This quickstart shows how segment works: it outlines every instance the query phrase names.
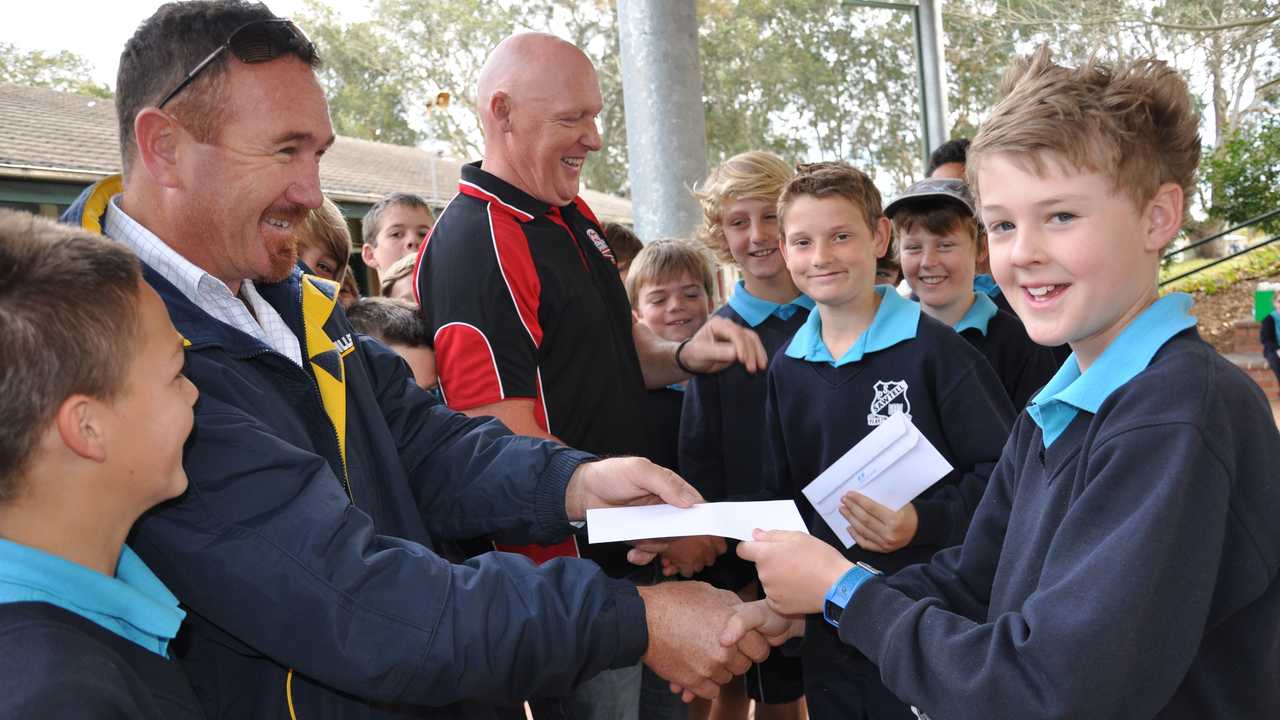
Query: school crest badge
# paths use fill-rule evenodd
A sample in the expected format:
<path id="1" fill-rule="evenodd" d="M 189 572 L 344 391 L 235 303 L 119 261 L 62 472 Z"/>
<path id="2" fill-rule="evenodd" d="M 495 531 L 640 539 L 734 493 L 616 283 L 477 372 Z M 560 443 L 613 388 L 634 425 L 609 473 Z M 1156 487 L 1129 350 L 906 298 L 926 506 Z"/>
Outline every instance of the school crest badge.
<path id="1" fill-rule="evenodd" d="M 588 237 L 605 258 L 611 262 L 615 261 L 613 253 L 605 241 L 597 231 L 593 228 L 588 228 L 586 232 Z"/>
<path id="2" fill-rule="evenodd" d="M 870 413 L 867 417 L 868 426 L 878 426 L 894 415 L 903 414 L 910 416 L 910 404 L 907 395 L 908 384 L 905 380 L 887 381 L 875 381 L 874 388 L 875 394 L 870 406 Z"/>

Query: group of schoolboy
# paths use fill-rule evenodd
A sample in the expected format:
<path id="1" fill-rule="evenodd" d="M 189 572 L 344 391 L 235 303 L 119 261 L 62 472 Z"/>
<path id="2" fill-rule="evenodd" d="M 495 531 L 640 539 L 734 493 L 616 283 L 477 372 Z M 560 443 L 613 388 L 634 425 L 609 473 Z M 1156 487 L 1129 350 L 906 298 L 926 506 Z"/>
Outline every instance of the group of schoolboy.
<path id="1" fill-rule="evenodd" d="M 741 606 L 723 641 L 757 629 L 778 645 L 800 634 L 803 676 L 778 697 L 756 683 L 757 700 L 794 702 L 802 689 L 814 718 L 1163 717 L 1280 717 L 1280 525 L 1280 438 L 1261 392 L 1198 337 L 1187 296 L 1157 297 L 1159 254 L 1180 229 L 1199 154 L 1197 120 L 1184 81 L 1159 61 L 1055 66 L 1043 50 L 1010 73 L 1009 90 L 968 149 L 968 184 L 926 180 L 885 207 L 868 176 L 840 162 L 789 168 L 768 153 L 744 153 L 719 168 L 701 191 L 712 248 L 741 269 L 742 279 L 718 314 L 756 330 L 773 358 L 767 374 L 751 376 L 739 368 L 694 378 L 683 391 L 675 465 L 709 499 L 796 497 L 814 534 L 762 531 L 735 551 L 756 566 L 725 573 L 729 588 L 742 591 L 758 577 L 765 599 Z M 0 398 L 0 634 L 6 638 L 0 716 L 79 717 L 106 706 L 124 717 L 198 717 L 199 705 L 165 654 L 183 616 L 176 600 L 123 543 L 131 525 L 147 508 L 183 492 L 182 450 L 197 393 L 183 375 L 183 343 L 130 251 L 79 232 L 8 213 L 0 221 Z M 847 551 L 799 495 L 800 488 L 881 423 L 905 413 L 956 470 L 897 512 L 851 492 L 840 510 L 857 544 Z M 669 340 L 681 339 L 706 318 L 714 291 L 709 274 L 673 245 L 647 247 L 631 264 L 628 289 L 638 319 Z M 1006 316 L 973 290 L 973 265 L 988 250 L 995 279 L 1018 317 Z M 900 265 L 919 304 L 874 281 L 895 231 Z M 1074 354 L 1046 379 L 1027 338 L 1042 346 L 1069 344 Z M 724 545 L 680 559 L 675 543 L 664 560 L 682 574 L 704 569 Z M 57 691 L 69 674 L 82 679 L 74 695 Z"/>
<path id="2" fill-rule="evenodd" d="M 772 358 L 767 374 L 751 375 L 738 366 L 688 382 L 678 423 L 667 409 L 668 430 L 678 434 L 678 471 L 709 500 L 794 498 L 813 533 L 760 532 L 736 551 L 754 567 L 723 558 L 697 576 L 749 596 L 758 577 L 766 599 L 744 606 L 736 630 L 759 629 L 777 643 L 804 636 L 746 675 L 762 716 L 785 712 L 802 695 L 813 718 L 1166 717 L 1280 717 L 1280 530 L 1267 519 L 1280 505 L 1280 437 L 1259 389 L 1200 340 L 1186 295 L 1157 296 L 1159 254 L 1179 233 L 1199 156 L 1196 118 L 1184 80 L 1157 60 L 1061 67 L 1042 50 L 1010 71 L 1007 96 L 960 157 L 962 178 L 933 177 L 913 185 L 882 209 L 880 194 L 866 175 L 843 163 L 802 164 L 795 172 L 768 152 L 745 152 L 718 167 L 700 190 L 706 245 L 743 277 L 716 314 L 754 329 Z M 847 551 L 799 491 L 851 447 L 897 413 L 904 413 L 955 470 L 896 512 L 852 491 L 841 500 L 855 545 Z M 637 316 L 656 330 L 671 317 L 647 315 L 645 292 L 662 297 L 698 284 L 698 272 L 673 263 L 656 272 L 646 262 L 647 246 L 632 264 L 628 281 Z M 691 574 L 709 564 L 678 557 L 667 571 Z M 893 272 L 900 270 L 916 303 L 893 291 Z M 989 253 L 994 283 L 981 276 Z"/>

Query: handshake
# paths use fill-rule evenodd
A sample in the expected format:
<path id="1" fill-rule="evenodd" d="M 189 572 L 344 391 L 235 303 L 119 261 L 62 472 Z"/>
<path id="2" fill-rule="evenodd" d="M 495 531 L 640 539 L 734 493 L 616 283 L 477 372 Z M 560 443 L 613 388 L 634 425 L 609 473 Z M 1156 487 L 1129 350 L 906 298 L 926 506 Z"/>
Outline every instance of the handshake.
<path id="1" fill-rule="evenodd" d="M 672 691 L 681 694 L 686 703 L 697 697 L 712 699 L 718 694 L 720 686 L 748 670 L 752 662 L 764 661 L 772 648 L 803 632 L 804 616 L 788 616 L 775 612 L 763 601 L 744 603 L 736 594 L 699 582 L 671 582 L 637 589 L 645 602 L 649 642 L 643 661 L 657 674 L 670 682 Z"/>

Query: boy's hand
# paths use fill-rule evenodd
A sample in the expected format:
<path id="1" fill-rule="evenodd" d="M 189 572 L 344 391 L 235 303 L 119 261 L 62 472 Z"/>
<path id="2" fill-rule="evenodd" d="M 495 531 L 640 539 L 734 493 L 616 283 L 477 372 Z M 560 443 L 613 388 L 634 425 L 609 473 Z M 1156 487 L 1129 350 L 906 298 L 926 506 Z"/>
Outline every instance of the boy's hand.
<path id="1" fill-rule="evenodd" d="M 887 553 L 895 551 L 909 544 L 916 534 L 918 526 L 918 516 L 913 504 L 909 503 L 896 512 L 859 493 L 851 492 L 843 496 L 840 512 L 849 523 L 849 531 L 860 547 L 874 552 Z"/>
<path id="2" fill-rule="evenodd" d="M 713 536 L 692 536 L 672 540 L 661 554 L 663 575 L 668 577 L 678 573 L 683 577 L 688 578 L 714 563 L 718 557 L 728 549 L 724 538 Z"/>
<path id="3" fill-rule="evenodd" d="M 830 545 L 805 533 L 790 531 L 764 531 L 756 529 L 753 533 L 754 541 L 739 543 L 737 551 L 739 556 L 756 564 L 757 573 L 764 590 L 769 608 L 784 615 L 798 615 L 821 612 L 826 594 L 853 564 Z"/>
<path id="4" fill-rule="evenodd" d="M 805 619 L 803 615 L 791 616 L 781 614 L 771 609 L 765 600 L 740 604 L 734 610 L 734 614 L 721 636 L 721 644 L 726 647 L 734 646 L 749 632 L 753 630 L 757 632 L 772 646 L 777 647 L 793 637 L 803 636 L 805 629 Z"/>

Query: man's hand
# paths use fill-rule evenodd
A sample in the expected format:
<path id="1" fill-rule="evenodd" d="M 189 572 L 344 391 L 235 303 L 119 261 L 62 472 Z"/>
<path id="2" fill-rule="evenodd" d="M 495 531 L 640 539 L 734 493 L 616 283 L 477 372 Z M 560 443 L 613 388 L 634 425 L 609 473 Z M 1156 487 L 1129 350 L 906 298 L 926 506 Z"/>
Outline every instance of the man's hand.
<path id="1" fill-rule="evenodd" d="M 718 556 L 726 552 L 727 546 L 724 538 L 713 536 L 691 536 L 672 540 L 666 549 L 661 552 L 663 574 L 668 577 L 678 573 L 683 577 L 688 578 L 714 563 Z"/>
<path id="2" fill-rule="evenodd" d="M 585 520 L 586 509 L 648 505 L 665 503 L 684 508 L 703 501 L 701 495 L 678 475 L 643 458 L 635 457 L 618 457 L 580 464 L 571 477 L 565 492 L 566 514 L 570 521 Z"/>
<path id="3" fill-rule="evenodd" d="M 805 619 L 803 615 L 790 616 L 779 613 L 770 608 L 767 601 L 761 600 L 739 604 L 734 610 L 734 614 L 721 636 L 721 644 L 727 647 L 734 646 L 752 630 L 758 632 L 771 646 L 776 647 L 794 637 L 803 636 L 805 629 Z"/>
<path id="4" fill-rule="evenodd" d="M 736 362 L 741 363 L 750 374 L 766 369 L 769 359 L 757 334 L 753 331 L 727 319 L 712 316 L 699 330 L 680 352 L 680 361 L 686 367 L 699 373 L 717 372 Z"/>
<path id="5" fill-rule="evenodd" d="M 753 535 L 754 541 L 739 543 L 737 550 L 739 556 L 756 564 L 757 573 L 764 590 L 769 608 L 784 615 L 798 615 L 821 612 L 827 591 L 854 565 L 830 545 L 805 533 L 790 531 L 768 531 L 754 530 Z"/>
<path id="6" fill-rule="evenodd" d="M 849 531 L 861 548 L 886 554 L 907 546 L 915 536 L 918 528 L 918 516 L 913 504 L 909 503 L 896 512 L 881 504 L 859 493 L 851 492 L 843 496 L 840 512 L 849 523 Z"/>
<path id="7" fill-rule="evenodd" d="M 746 671 L 752 662 L 764 660 L 770 651 L 767 641 L 755 630 L 747 630 L 730 646 L 721 645 L 720 638 L 733 616 L 733 608 L 741 603 L 734 593 L 696 582 L 670 582 L 651 586 L 638 587 L 638 591 L 645 603 L 649 642 L 643 661 L 656 673 L 671 683 L 673 691 L 680 692 L 687 703 L 697 696 L 710 700 L 717 696 L 720 686 Z"/>

